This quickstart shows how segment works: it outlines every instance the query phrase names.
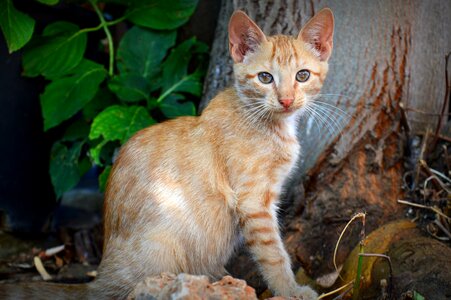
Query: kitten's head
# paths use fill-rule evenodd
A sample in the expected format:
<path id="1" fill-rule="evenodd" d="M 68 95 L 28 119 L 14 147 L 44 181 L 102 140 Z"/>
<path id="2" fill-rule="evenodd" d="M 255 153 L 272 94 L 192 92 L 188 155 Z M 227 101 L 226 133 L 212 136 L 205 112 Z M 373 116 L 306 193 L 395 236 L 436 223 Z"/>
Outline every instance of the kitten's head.
<path id="1" fill-rule="evenodd" d="M 311 19 L 302 29 L 297 37 L 281 35 L 271 36 L 266 36 L 256 24 L 242 11 L 237 11 L 232 15 L 229 25 L 229 46 L 231 55 L 234 61 L 235 85 L 244 107 L 252 113 L 261 109 L 270 113 L 266 114 L 278 118 L 289 116 L 299 112 L 301 108 L 307 105 L 320 90 L 328 70 L 328 60 L 332 52 L 333 42 L 334 19 L 331 10 L 326 8 L 322 10 Z"/>

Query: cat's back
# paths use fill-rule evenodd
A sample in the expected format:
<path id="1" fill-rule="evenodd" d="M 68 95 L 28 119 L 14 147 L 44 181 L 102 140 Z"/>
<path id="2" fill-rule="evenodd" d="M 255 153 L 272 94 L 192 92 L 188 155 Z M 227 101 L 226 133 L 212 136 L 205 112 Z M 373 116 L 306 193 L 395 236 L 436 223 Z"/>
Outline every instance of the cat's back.
<path id="1" fill-rule="evenodd" d="M 119 159 L 123 156 L 130 152 L 136 152 L 138 149 L 146 152 L 153 151 L 161 151 L 165 149 L 170 152 L 164 152 L 160 154 L 169 153 L 175 150 L 187 151 L 190 152 L 194 144 L 198 144 L 200 148 L 205 146 L 204 142 L 208 142 L 210 138 L 217 140 L 221 137 L 212 135 L 221 133 L 216 131 L 223 126 L 225 121 L 229 124 L 233 124 L 233 120 L 230 120 L 233 114 L 233 105 L 236 101 L 236 92 L 230 88 L 219 93 L 216 97 L 212 99 L 201 116 L 185 116 L 163 122 L 143 129 L 137 133 L 122 147 Z M 183 149 L 185 145 L 188 149 Z"/>
<path id="2" fill-rule="evenodd" d="M 182 200 L 173 202 L 190 204 L 195 199 L 203 199 L 207 195 L 212 195 L 213 186 L 217 183 L 204 182 L 207 178 L 215 181 L 219 165 L 217 155 L 222 133 L 219 128 L 222 121 L 220 114 L 226 114 L 227 109 L 222 103 L 224 99 L 219 94 L 212 102 L 201 117 L 181 117 L 148 127 L 140 131 L 130 138 L 121 148 L 113 166 L 107 185 L 105 196 L 104 210 L 107 223 L 111 225 L 104 229 L 107 236 L 114 232 L 130 231 L 137 212 L 143 210 L 145 206 L 147 211 L 158 211 L 178 195 Z M 126 219 L 130 220 L 126 226 L 117 226 L 119 218 L 123 224 Z M 134 208 L 129 210 L 129 206 Z"/>
<path id="3" fill-rule="evenodd" d="M 176 141 L 184 140 L 192 136 L 191 132 L 198 126 L 199 122 L 198 117 L 184 116 L 157 124 L 153 125 L 141 130 L 137 133 L 123 146 L 122 151 L 127 152 L 131 147 L 134 151 L 136 148 L 144 150 L 150 150 L 165 146 L 167 144 Z"/>

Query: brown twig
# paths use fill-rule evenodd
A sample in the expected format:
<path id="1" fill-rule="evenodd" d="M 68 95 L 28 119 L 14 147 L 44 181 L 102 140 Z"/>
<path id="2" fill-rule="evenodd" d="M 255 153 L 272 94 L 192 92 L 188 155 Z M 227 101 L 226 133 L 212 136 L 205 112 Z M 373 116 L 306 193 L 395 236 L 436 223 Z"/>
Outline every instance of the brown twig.
<path id="1" fill-rule="evenodd" d="M 430 133 L 430 129 L 429 127 L 426 131 L 426 133 L 423 138 L 422 144 L 420 149 L 420 153 L 418 159 L 415 169 L 415 173 L 414 184 L 413 188 L 415 189 L 418 185 L 420 177 L 421 168 L 421 164 L 420 162 L 424 160 L 424 156 L 426 152 L 427 148 L 427 142 L 429 138 Z"/>
<path id="2" fill-rule="evenodd" d="M 437 137 L 440 131 L 444 117 L 446 108 L 448 105 L 449 100 L 450 96 L 450 92 L 451 86 L 449 81 L 448 68 L 448 63 L 451 52 L 449 52 L 445 57 L 445 96 L 442 107 L 440 115 L 435 132 L 435 136 L 434 140 L 432 144 L 433 145 L 432 149 L 435 149 L 438 139 Z"/>
<path id="3" fill-rule="evenodd" d="M 366 213 L 364 213 L 360 212 L 360 213 L 355 214 L 348 222 L 345 226 L 341 233 L 335 246 L 333 257 L 333 262 L 335 269 L 335 271 L 338 271 L 338 268 L 336 262 L 336 257 L 339 245 L 342 238 L 345 232 L 349 226 L 354 220 L 358 218 L 362 218 L 364 220 L 366 216 Z M 343 281 L 343 279 L 340 274 L 339 276 Z M 362 221 L 363 227 L 364 225 L 364 221 Z M 364 229 L 362 229 L 363 231 L 363 235 L 364 233 Z"/>
<path id="4" fill-rule="evenodd" d="M 338 300 L 343 299 L 343 297 L 349 293 L 352 289 L 354 287 L 350 287 L 341 294 L 334 298 L 332 299 L 334 300 Z"/>
<path id="5" fill-rule="evenodd" d="M 389 265 L 389 276 L 388 289 L 388 293 L 391 297 L 393 289 L 393 269 L 391 260 L 389 256 L 388 255 L 372 253 L 359 253 L 359 256 L 370 257 L 378 257 L 383 258 L 387 260 Z"/>
<path id="6" fill-rule="evenodd" d="M 386 280 L 385 279 L 381 279 L 380 282 L 381 292 L 381 296 L 377 299 L 383 300 L 390 299 L 389 296 L 389 292 L 387 290 L 388 284 Z"/>
<path id="7" fill-rule="evenodd" d="M 435 221 L 434 219 L 434 222 L 440 230 L 441 229 L 445 234 L 446 235 L 447 235 L 450 240 L 451 238 L 451 233 L 445 228 L 446 227 L 442 225 L 440 221 L 436 219 Z"/>
<path id="8" fill-rule="evenodd" d="M 447 142 L 451 142 L 451 137 L 446 136 L 439 134 L 436 137 L 439 139 L 443 140 Z M 420 136 L 424 136 L 427 134 L 424 132 L 417 132 L 416 134 Z"/>
<path id="9" fill-rule="evenodd" d="M 402 102 L 400 102 L 399 105 L 401 112 L 401 123 L 403 127 L 405 130 L 407 136 L 409 136 L 411 130 L 410 125 L 409 125 L 407 116 L 406 111 Z"/>
<path id="10" fill-rule="evenodd" d="M 449 217 L 439 210 L 437 208 L 424 205 L 407 201 L 406 200 L 402 200 L 398 199 L 397 202 L 399 203 L 408 205 L 420 208 L 428 209 L 433 211 L 443 217 L 449 221 L 451 221 L 451 218 Z"/>
<path id="11" fill-rule="evenodd" d="M 321 294 L 317 299 L 317 300 L 322 299 L 329 296 L 334 294 L 350 286 L 355 282 L 353 281 L 352 281 L 334 290 L 324 294 Z M 350 290 L 349 288 L 345 293 L 349 292 Z M 351 288 L 352 290 L 352 287 Z"/>
<path id="12" fill-rule="evenodd" d="M 420 160 L 420 164 L 423 169 L 425 170 L 429 177 L 424 183 L 424 188 L 426 188 L 427 183 L 430 179 L 434 179 L 436 184 L 436 187 L 440 189 L 441 188 L 446 191 L 446 192 L 451 193 L 451 192 L 444 182 L 437 176 L 439 176 L 445 179 L 449 182 L 451 181 L 450 179 L 443 174 L 429 167 L 425 161 L 424 160 Z"/>

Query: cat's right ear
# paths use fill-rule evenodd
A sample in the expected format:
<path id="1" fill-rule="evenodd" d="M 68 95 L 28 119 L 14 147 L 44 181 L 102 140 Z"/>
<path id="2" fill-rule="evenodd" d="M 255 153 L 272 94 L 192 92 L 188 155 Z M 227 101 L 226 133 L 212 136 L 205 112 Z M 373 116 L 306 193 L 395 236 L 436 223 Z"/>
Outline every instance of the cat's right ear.
<path id="1" fill-rule="evenodd" d="M 231 56 L 235 63 L 241 63 L 248 52 L 254 52 L 259 46 L 261 42 L 266 41 L 266 37 L 259 27 L 242 11 L 239 10 L 234 12 L 230 19 L 228 28 L 229 34 L 229 48 Z"/>

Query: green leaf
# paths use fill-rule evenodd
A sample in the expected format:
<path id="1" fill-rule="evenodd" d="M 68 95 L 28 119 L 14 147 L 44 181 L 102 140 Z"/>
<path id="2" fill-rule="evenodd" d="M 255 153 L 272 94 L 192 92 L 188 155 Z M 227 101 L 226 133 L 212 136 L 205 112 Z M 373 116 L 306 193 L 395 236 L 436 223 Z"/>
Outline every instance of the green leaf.
<path id="1" fill-rule="evenodd" d="M 107 166 L 99 176 L 99 188 L 101 192 L 104 192 L 105 190 L 107 181 L 112 168 L 111 166 Z"/>
<path id="2" fill-rule="evenodd" d="M 102 140 L 102 141 L 95 146 L 95 147 L 90 148 L 89 153 L 95 164 L 99 166 L 103 166 L 103 164 L 101 161 L 101 152 L 103 148 L 108 142 L 107 140 Z"/>
<path id="3" fill-rule="evenodd" d="M 100 153 L 103 146 L 109 141 L 119 140 L 123 144 L 134 134 L 141 129 L 155 123 L 155 122 L 149 115 L 145 108 L 140 106 L 125 106 L 115 105 L 107 108 L 98 115 L 94 120 L 91 126 L 89 137 L 92 140 L 102 137 L 104 139 L 98 145 L 90 150 L 90 153 L 97 165 L 100 161 Z"/>
<path id="4" fill-rule="evenodd" d="M 80 176 L 82 176 L 86 174 L 92 167 L 92 163 L 91 162 L 87 156 L 83 156 L 78 162 L 78 168 Z"/>
<path id="5" fill-rule="evenodd" d="M 102 111 L 107 107 L 116 104 L 115 98 L 109 89 L 100 87 L 93 99 L 86 104 L 83 109 L 83 114 L 84 118 L 88 121 L 92 120 Z"/>
<path id="6" fill-rule="evenodd" d="M 192 54 L 191 49 L 196 41 L 194 37 L 185 41 L 172 50 L 168 57 L 163 64 L 163 73 L 162 86 L 165 91 L 171 86 L 182 79 L 187 74 L 189 61 L 191 60 Z"/>
<path id="7" fill-rule="evenodd" d="M 200 54 L 208 54 L 209 52 L 209 48 L 207 44 L 203 42 L 199 41 L 198 40 L 194 46 L 193 53 Z"/>
<path id="8" fill-rule="evenodd" d="M 161 30 L 174 29 L 186 23 L 196 8 L 198 0 L 149 0 L 145 1 L 141 0 L 130 1 L 132 4 L 128 11 L 129 15 L 128 19 L 134 23 L 141 26 Z"/>
<path id="9" fill-rule="evenodd" d="M 144 99 L 148 100 L 151 89 L 147 79 L 138 74 L 129 73 L 125 73 L 114 77 L 112 80 L 110 80 L 108 85 L 109 89 L 117 95 L 119 99 L 129 102 L 136 102 Z"/>
<path id="10" fill-rule="evenodd" d="M 36 0 L 36 1 L 46 5 L 52 6 L 58 4 L 59 0 Z"/>
<path id="11" fill-rule="evenodd" d="M 198 69 L 193 73 L 187 76 L 188 69 L 188 65 L 192 57 L 193 51 L 199 44 L 194 37 L 185 41 L 172 50 L 170 54 L 163 64 L 163 73 L 162 80 L 163 94 L 160 98 L 160 101 L 173 92 L 186 92 L 200 97 L 202 90 L 202 84 L 201 80 L 203 73 L 202 69 Z"/>
<path id="12" fill-rule="evenodd" d="M 175 89 L 174 87 L 173 92 L 186 92 L 198 97 L 201 96 L 202 90 L 202 84 L 201 79 L 203 75 L 203 72 L 199 69 L 193 73 L 189 75 L 182 78 L 179 82 L 175 84 Z"/>
<path id="13" fill-rule="evenodd" d="M 121 73 L 137 73 L 145 78 L 150 79 L 160 72 L 160 66 L 163 59 L 166 55 L 167 50 L 175 44 L 176 32 L 172 31 L 168 32 L 157 32 L 140 28 L 135 26 L 126 33 L 122 39 L 119 45 L 117 56 L 118 61 L 117 66 Z"/>
<path id="14" fill-rule="evenodd" d="M 413 300 L 425 300 L 425 297 L 416 291 L 414 291 L 413 294 Z"/>
<path id="15" fill-rule="evenodd" d="M 72 116 L 85 106 L 95 95 L 101 82 L 105 79 L 106 71 L 103 66 L 88 60 L 83 60 L 73 71 L 71 75 L 54 81 L 47 85 L 45 91 L 40 97 L 44 120 L 44 130 L 47 130 L 59 124 Z"/>
<path id="16" fill-rule="evenodd" d="M 118 140 L 124 143 L 136 132 L 150 125 L 156 123 L 149 115 L 145 108 L 138 106 L 125 106 L 115 105 L 107 108 L 94 119 L 89 136 L 91 140 L 101 137 L 108 141 Z"/>
<path id="17" fill-rule="evenodd" d="M 181 95 L 177 94 L 171 94 L 170 96 L 166 97 L 164 101 L 160 103 L 160 108 L 164 115 L 169 118 L 175 118 L 181 116 L 192 116 L 196 114 L 196 110 L 194 105 L 191 101 L 180 102 L 185 98 Z"/>
<path id="18" fill-rule="evenodd" d="M 45 28 L 42 36 L 34 40 L 24 52 L 23 61 L 24 75 L 32 77 L 37 76 L 41 74 L 50 79 L 59 77 L 65 74 L 70 70 L 78 65 L 82 59 L 86 48 L 87 40 L 87 34 L 81 31 L 77 25 L 67 22 L 56 22 L 49 25 Z"/>
<path id="19" fill-rule="evenodd" d="M 83 119 L 79 119 L 70 125 L 66 130 L 62 139 L 62 141 L 71 141 L 73 142 L 79 140 L 84 140 L 88 137 L 90 128 L 89 124 Z"/>
<path id="20" fill-rule="evenodd" d="M 60 142 L 56 142 L 52 147 L 50 163 L 50 171 L 51 179 L 57 198 L 61 197 L 63 193 L 74 187 L 79 182 L 81 175 L 78 166 L 78 162 L 83 144 L 83 142 L 75 143 L 69 148 Z"/>
<path id="21" fill-rule="evenodd" d="M 155 102 L 160 103 L 174 92 L 185 92 L 190 93 L 196 96 L 200 96 L 202 92 L 202 84 L 200 80 L 203 73 L 199 68 L 193 73 L 189 75 L 182 77 L 179 81 L 174 83 L 173 85 L 168 87 L 160 96 Z"/>
<path id="22" fill-rule="evenodd" d="M 16 51 L 24 46 L 31 39 L 34 29 L 35 22 L 32 18 L 25 14 L 15 9 L 11 0 L 0 0 L 0 25 L 8 47 L 9 53 Z"/>

